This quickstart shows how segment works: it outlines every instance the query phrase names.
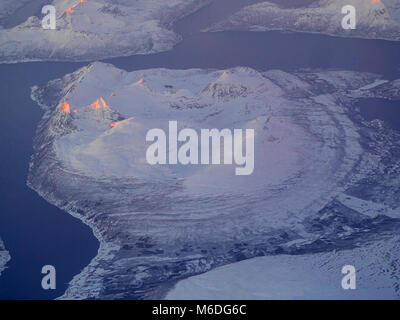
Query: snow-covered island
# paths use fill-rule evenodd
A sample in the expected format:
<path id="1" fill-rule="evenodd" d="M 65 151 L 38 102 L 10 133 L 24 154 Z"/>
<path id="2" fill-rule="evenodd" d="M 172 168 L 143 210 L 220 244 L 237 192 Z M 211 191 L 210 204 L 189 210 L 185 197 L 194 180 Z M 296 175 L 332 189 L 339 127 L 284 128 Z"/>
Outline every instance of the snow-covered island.
<path id="1" fill-rule="evenodd" d="M 10 259 L 10 256 L 7 250 L 5 249 L 3 241 L 0 238 L 0 275 L 5 268 L 6 264 Z"/>
<path id="2" fill-rule="evenodd" d="M 264 2 L 248 6 L 240 10 L 226 19 L 208 28 L 203 31 L 220 31 L 233 30 L 262 31 L 277 30 L 297 32 L 318 33 L 346 37 L 355 37 L 373 39 L 382 39 L 400 41 L 400 0 L 321 0 L 315 2 L 308 6 L 302 7 L 283 8 L 277 4 L 269 2 Z M 342 27 L 342 20 L 345 14 L 342 14 L 342 8 L 350 4 L 356 8 L 356 29 L 350 30 L 344 30 Z"/>
<path id="3" fill-rule="evenodd" d="M 46 30 L 42 28 L 42 21 L 38 17 L 32 16 L 25 22 L 11 29 L 0 28 L 0 63 L 9 63 L 29 61 L 90 61 L 108 58 L 138 54 L 146 54 L 169 50 L 180 41 L 180 37 L 171 30 L 173 23 L 178 19 L 197 10 L 211 1 L 209 0 L 172 0 L 168 1 L 160 0 L 54 0 L 47 3 L 55 6 L 57 13 L 57 30 Z M 6 1 L 3 6 L 6 13 L 11 14 L 18 7 L 14 2 Z"/>
<path id="4" fill-rule="evenodd" d="M 291 74 L 277 70 L 261 72 L 245 67 L 222 70 L 178 70 L 156 69 L 127 72 L 105 63 L 94 63 L 73 73 L 32 90 L 32 96 L 46 111 L 37 131 L 27 184 L 51 203 L 79 218 L 91 227 L 100 242 L 99 253 L 86 268 L 73 279 L 63 298 L 77 299 L 94 298 L 163 298 L 177 281 L 231 263 L 260 256 L 301 255 L 362 248 L 367 245 L 393 238 L 399 234 L 400 202 L 399 178 L 400 168 L 400 134 L 378 120 L 366 122 L 353 104 L 360 97 L 382 97 L 399 100 L 399 81 L 384 81 L 378 75 L 345 71 L 304 71 Z M 181 128 L 251 128 L 255 130 L 255 170 L 251 176 L 234 176 L 235 165 L 149 165 L 146 161 L 146 132 L 154 127 L 168 130 L 168 120 L 177 120 Z M 399 294 L 396 285 L 391 293 Z"/>

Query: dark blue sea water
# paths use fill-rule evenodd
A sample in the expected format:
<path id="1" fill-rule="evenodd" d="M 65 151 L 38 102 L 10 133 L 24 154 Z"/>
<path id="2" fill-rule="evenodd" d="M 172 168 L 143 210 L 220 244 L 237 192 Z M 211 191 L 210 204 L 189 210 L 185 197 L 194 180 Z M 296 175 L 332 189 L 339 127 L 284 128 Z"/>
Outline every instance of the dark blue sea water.
<path id="1" fill-rule="evenodd" d="M 69 281 L 85 267 L 97 252 L 98 244 L 89 228 L 76 219 L 46 202 L 26 186 L 29 159 L 32 152 L 32 140 L 42 113 L 36 103 L 30 100 L 30 87 L 60 77 L 77 69 L 86 64 L 80 63 L 61 63 L 29 63 L 10 65 L 0 65 L 0 104 L 1 108 L 0 127 L 0 149 L 2 153 L 0 160 L 0 234 L 12 258 L 0 279 L 0 299 L 50 299 L 60 296 L 65 290 Z M 225 68 L 237 66 L 247 66 L 262 70 L 275 68 L 291 71 L 301 68 L 329 68 L 375 72 L 383 75 L 389 79 L 400 78 L 400 44 L 388 41 L 337 38 L 319 35 L 279 33 L 275 32 L 251 33 L 247 32 L 201 33 L 193 32 L 188 29 L 183 42 L 177 45 L 172 51 L 153 55 L 144 55 L 104 60 L 120 68 L 128 70 L 135 70 L 160 67 L 181 69 L 192 68 Z M 57 291 L 45 291 L 41 289 L 41 267 L 47 264 L 55 265 L 57 272 Z M 197 18 L 197 14 L 182 20 L 176 27 L 185 29 L 193 20 L 199 28 L 205 24 L 204 19 Z M 386 107 L 390 108 L 390 102 L 382 102 L 377 113 L 385 118 Z M 206 17 L 206 11 L 201 11 L 201 16 Z"/>
<path id="2" fill-rule="evenodd" d="M 12 257 L 0 279 L 0 299 L 49 299 L 58 297 L 63 293 L 72 277 L 85 267 L 97 253 L 98 243 L 89 227 L 64 212 L 49 204 L 30 189 L 26 185 L 29 160 L 32 153 L 32 141 L 38 123 L 42 115 L 40 109 L 30 98 L 30 87 L 37 83 L 43 84 L 52 79 L 60 77 L 76 69 L 81 65 L 77 64 L 34 63 L 34 64 L 0 65 L 0 109 L 1 114 L 0 121 L 0 148 L 1 152 L 0 163 L 0 234 Z M 41 289 L 41 270 L 43 265 L 55 265 L 57 272 L 57 290 L 47 291 Z"/>
<path id="3" fill-rule="evenodd" d="M 104 60 L 126 70 L 133 70 L 158 67 L 162 67 L 178 69 L 197 68 L 227 68 L 237 66 L 247 66 L 260 70 L 279 69 L 287 71 L 294 71 L 302 68 L 323 69 L 335 69 L 371 72 L 382 74 L 388 79 L 394 79 L 400 77 L 400 44 L 395 42 L 380 40 L 350 39 L 313 34 L 302 34 L 275 32 L 234 32 L 200 33 L 189 36 L 172 50 L 167 52 L 151 55 L 142 55 Z"/>
<path id="4" fill-rule="evenodd" d="M 369 98 L 367 99 L 360 99 L 357 104 L 361 114 L 366 120 L 370 121 L 375 119 L 379 119 L 385 122 L 393 129 L 400 131 L 400 101 L 391 101 L 384 99 Z"/>

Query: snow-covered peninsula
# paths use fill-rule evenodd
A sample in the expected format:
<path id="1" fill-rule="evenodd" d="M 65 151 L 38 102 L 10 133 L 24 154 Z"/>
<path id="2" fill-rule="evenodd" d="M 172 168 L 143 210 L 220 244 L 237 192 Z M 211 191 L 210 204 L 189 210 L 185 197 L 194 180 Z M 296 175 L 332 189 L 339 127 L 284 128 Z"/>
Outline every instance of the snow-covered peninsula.
<path id="1" fill-rule="evenodd" d="M 27 184 L 48 201 L 79 218 L 92 228 L 100 242 L 99 253 L 85 269 L 73 279 L 63 298 L 75 299 L 96 298 L 159 298 L 165 296 L 176 281 L 237 261 L 264 255 L 305 254 L 350 249 L 397 235 L 399 230 L 400 207 L 399 174 L 399 134 L 378 120 L 366 122 L 352 103 L 362 97 L 381 97 L 383 87 L 387 99 L 398 99 L 398 81 L 384 81 L 378 75 L 345 71 L 306 71 L 291 73 L 276 70 L 261 72 L 245 67 L 222 70 L 178 70 L 156 69 L 127 72 L 105 63 L 94 63 L 73 73 L 32 90 L 32 96 L 46 111 L 37 131 Z M 168 120 L 177 120 L 181 128 L 251 128 L 255 130 L 255 172 L 248 176 L 234 176 L 235 165 L 149 165 L 146 161 L 146 132 L 154 127 L 168 130 Z"/>
<path id="2" fill-rule="evenodd" d="M 218 268 L 209 272 L 180 281 L 168 294 L 166 298 L 171 300 L 210 299 L 222 300 L 227 299 L 237 300 L 246 299 L 252 300 L 265 299 L 339 299 L 343 300 L 358 299 L 381 299 L 398 300 L 400 295 L 399 287 L 400 283 L 399 271 L 400 267 L 400 247 L 399 236 L 371 243 L 367 243 L 360 247 L 345 250 L 301 255 L 280 255 L 254 258 Z M 356 288 L 352 290 L 343 290 L 340 283 L 343 277 L 342 268 L 350 263 L 356 270 Z"/>
<path id="3" fill-rule="evenodd" d="M 400 0 L 381 0 L 377 1 L 363 0 L 319 0 L 305 7 L 282 7 L 277 4 L 270 2 L 264 2 L 248 6 L 240 10 L 226 19 L 206 29 L 205 31 L 220 31 L 233 30 L 262 31 L 277 30 L 297 32 L 318 33 L 346 37 L 355 37 L 371 39 L 382 39 L 400 41 Z M 348 5 L 352 5 L 356 10 L 356 28 L 348 30 L 342 29 L 342 19 L 346 15 L 342 13 L 342 8 Z"/>
<path id="4" fill-rule="evenodd" d="M 170 1 L 156 0 L 140 0 L 136 1 L 124 0 L 54 0 L 47 3 L 54 6 L 57 11 L 57 30 L 46 30 L 42 28 L 42 20 L 35 16 L 29 17 L 24 23 L 9 29 L 0 28 L 0 63 L 11 63 L 29 61 L 90 61 L 108 58 L 138 54 L 146 54 L 169 50 L 180 41 L 180 36 L 171 31 L 172 25 L 175 21 L 209 3 L 211 0 L 174 0 Z M 5 12 L 12 13 L 16 6 L 14 2 L 4 4 Z"/>

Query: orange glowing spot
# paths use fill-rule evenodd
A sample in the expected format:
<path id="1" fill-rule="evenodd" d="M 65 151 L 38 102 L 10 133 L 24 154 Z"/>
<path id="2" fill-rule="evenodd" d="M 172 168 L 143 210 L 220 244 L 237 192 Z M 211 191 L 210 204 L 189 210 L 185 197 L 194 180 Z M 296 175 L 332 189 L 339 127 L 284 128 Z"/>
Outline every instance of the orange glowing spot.
<path id="1" fill-rule="evenodd" d="M 93 108 L 97 109 L 101 109 L 100 103 L 98 98 L 97 100 L 92 103 L 91 106 Z"/>
<path id="2" fill-rule="evenodd" d="M 80 0 L 79 2 L 75 4 L 70 8 L 67 9 L 65 13 L 66 13 L 66 17 L 67 16 L 75 11 L 72 10 L 77 7 L 80 3 L 84 3 L 86 1 L 84 0 Z"/>
<path id="3" fill-rule="evenodd" d="M 371 0 L 371 3 L 379 3 L 381 1 L 379 0 Z"/>
<path id="4" fill-rule="evenodd" d="M 140 85 L 144 83 L 144 78 L 142 78 L 136 83 Z"/>
<path id="5" fill-rule="evenodd" d="M 97 109 L 101 109 L 103 107 L 104 109 L 108 109 L 110 108 L 107 104 L 105 100 L 101 97 L 100 98 L 93 102 L 90 106 L 93 108 Z"/>
<path id="6" fill-rule="evenodd" d="M 108 108 L 110 107 L 106 104 L 105 100 L 101 97 L 100 96 L 100 100 L 104 108 Z"/>
<path id="7" fill-rule="evenodd" d="M 127 119 L 120 121 L 119 121 L 112 123 L 109 125 L 111 129 L 112 128 L 113 128 L 121 124 L 131 120 L 135 118 L 133 117 Z"/>
<path id="8" fill-rule="evenodd" d="M 61 112 L 63 113 L 70 114 L 70 108 L 69 104 L 65 101 L 64 101 L 61 106 L 60 109 Z"/>
<path id="9" fill-rule="evenodd" d="M 76 109 L 74 109 L 73 112 L 76 113 L 79 111 Z"/>

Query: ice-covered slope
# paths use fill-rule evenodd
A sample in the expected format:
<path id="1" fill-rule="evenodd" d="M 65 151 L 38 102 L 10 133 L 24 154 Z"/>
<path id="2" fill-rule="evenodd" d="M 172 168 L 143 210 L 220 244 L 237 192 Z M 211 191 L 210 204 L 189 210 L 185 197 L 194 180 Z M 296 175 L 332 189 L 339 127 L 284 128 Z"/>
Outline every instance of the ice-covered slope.
<path id="1" fill-rule="evenodd" d="M 282 8 L 278 5 L 270 2 L 265 2 L 249 6 L 244 8 L 227 19 L 207 29 L 209 31 L 236 30 L 264 31 L 271 30 L 284 30 L 289 31 L 319 33 L 347 37 L 356 37 L 376 39 L 400 40 L 400 0 L 382 0 L 378 1 L 362 0 L 320 0 L 307 7 L 297 8 Z M 355 30 L 344 30 L 342 27 L 342 20 L 345 15 L 342 12 L 342 7 L 347 5 L 353 5 L 356 9 L 356 18 L 357 24 Z"/>
<path id="2" fill-rule="evenodd" d="M 6 263 L 10 260 L 10 256 L 8 252 L 5 248 L 3 243 L 1 239 L 0 240 L 0 275 L 3 270 L 4 270 Z"/>
<path id="3" fill-rule="evenodd" d="M 227 299 L 369 299 L 400 299 L 400 239 L 396 237 L 391 239 L 370 244 L 350 250 L 301 255 L 282 255 L 256 258 L 221 267 L 201 275 L 195 276 L 181 281 L 168 294 L 166 298 L 179 300 L 194 299 L 214 299 L 218 300 Z M 342 280 L 345 275 L 340 272 L 345 265 L 353 265 L 356 270 L 356 290 L 343 290 L 341 284 Z"/>
<path id="4" fill-rule="evenodd" d="M 146 54 L 168 50 L 180 40 L 178 35 L 170 30 L 172 23 L 177 19 L 196 10 L 210 1 L 208 0 L 174 0 L 170 1 L 156 0 L 86 0 L 82 2 L 78 0 L 54 0 L 49 2 L 57 8 L 57 30 L 43 30 L 41 21 L 36 17 L 31 17 L 24 23 L 11 29 L 0 29 L 0 63 L 7 63 L 25 61 L 71 60 L 76 61 L 87 60 L 96 60 L 111 57 L 138 54 Z M 72 9 L 68 14 L 67 9 Z"/>
<path id="5" fill-rule="evenodd" d="M 232 262 L 261 255 L 284 253 L 307 253 L 352 247 L 357 243 L 380 238 L 383 233 L 391 235 L 398 232 L 400 193 L 399 188 L 399 135 L 378 121 L 365 123 L 352 108 L 353 96 L 372 94 L 367 88 L 381 78 L 375 75 L 341 71 L 288 73 L 277 70 L 262 73 L 249 68 L 235 68 L 227 70 L 179 70 L 153 69 L 129 73 L 104 63 L 95 63 L 42 87 L 34 87 L 32 95 L 47 111 L 37 131 L 28 184 L 47 200 L 81 219 L 92 227 L 101 243 L 99 254 L 81 274 L 75 277 L 64 298 L 160 298 L 174 281 Z M 234 165 L 164 166 L 149 166 L 145 160 L 147 130 L 155 128 L 167 129 L 169 120 L 177 120 L 180 127 L 232 129 L 251 128 L 255 130 L 255 170 L 251 176 L 234 176 Z M 379 211 L 364 209 L 378 205 Z"/>

